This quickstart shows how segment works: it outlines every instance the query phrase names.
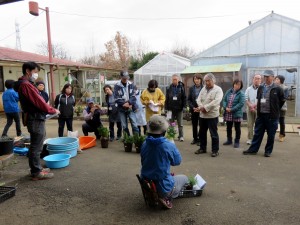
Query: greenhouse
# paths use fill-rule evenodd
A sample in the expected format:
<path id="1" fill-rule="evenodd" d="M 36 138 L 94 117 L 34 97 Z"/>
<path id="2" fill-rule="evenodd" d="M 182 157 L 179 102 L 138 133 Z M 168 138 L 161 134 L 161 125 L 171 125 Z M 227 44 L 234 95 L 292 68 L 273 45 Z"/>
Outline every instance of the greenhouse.
<path id="1" fill-rule="evenodd" d="M 202 52 L 192 59 L 192 66 L 200 70 L 209 66 L 215 68 L 219 65 L 237 65 L 241 64 L 241 67 L 232 71 L 218 71 L 214 73 L 220 80 L 224 80 L 221 76 L 226 76 L 227 82 L 232 82 L 238 76 L 244 81 L 244 89 L 251 84 L 254 73 L 258 72 L 262 72 L 266 69 L 273 69 L 276 75 L 283 75 L 285 78 L 285 84 L 289 87 L 290 93 L 288 101 L 288 112 L 289 116 L 300 116 L 300 94 L 299 90 L 300 86 L 299 72 L 300 66 L 300 22 L 290 18 L 273 13 L 254 23 L 249 22 L 249 26 L 208 49 Z M 186 78 L 191 69 L 187 69 L 182 75 Z M 199 71 L 193 70 L 193 72 L 201 72 Z"/>
<path id="2" fill-rule="evenodd" d="M 190 60 L 186 58 L 170 53 L 163 52 L 159 54 L 141 68 L 134 72 L 134 82 L 138 89 L 145 90 L 148 86 L 148 82 L 152 79 L 157 80 L 160 89 L 165 93 L 166 89 L 171 83 L 171 76 L 175 74 L 179 74 L 186 68 L 190 66 Z"/>

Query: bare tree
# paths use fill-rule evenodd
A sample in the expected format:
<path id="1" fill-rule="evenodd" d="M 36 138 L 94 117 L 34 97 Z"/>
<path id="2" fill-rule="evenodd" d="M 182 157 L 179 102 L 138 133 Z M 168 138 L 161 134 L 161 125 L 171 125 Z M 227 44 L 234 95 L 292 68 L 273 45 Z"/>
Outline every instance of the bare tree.
<path id="1" fill-rule="evenodd" d="M 68 52 L 64 46 L 62 45 L 64 44 L 55 43 L 57 44 L 52 44 L 52 57 L 55 58 L 64 59 L 68 59 L 70 60 L 71 58 L 68 53 Z M 37 45 L 38 49 L 37 48 L 37 53 L 43 55 L 48 56 L 49 54 L 48 47 L 48 43 L 46 42 L 42 42 L 42 43 Z"/>
<path id="2" fill-rule="evenodd" d="M 85 64 L 97 66 L 101 66 L 100 54 L 96 54 L 95 48 L 95 44 L 93 40 L 90 42 L 90 46 L 88 50 L 89 51 L 85 51 L 85 56 L 79 60 L 80 62 Z"/>
<path id="3" fill-rule="evenodd" d="M 123 35 L 118 31 L 113 39 L 105 43 L 106 52 L 100 55 L 100 58 L 102 62 L 102 66 L 113 69 L 119 69 L 128 68 L 130 63 L 129 47 L 129 43 L 128 38 L 124 35 Z"/>
<path id="4" fill-rule="evenodd" d="M 176 42 L 173 47 L 172 46 L 171 52 L 177 55 L 187 58 L 189 58 L 189 59 L 193 57 L 196 53 L 194 49 L 187 45 L 188 44 Z"/>
<path id="5" fill-rule="evenodd" d="M 137 39 L 139 40 L 130 40 L 130 54 L 133 59 L 138 60 L 142 60 L 144 55 L 149 52 L 149 50 L 148 52 L 149 47 L 148 43 L 147 43 L 141 39 Z"/>

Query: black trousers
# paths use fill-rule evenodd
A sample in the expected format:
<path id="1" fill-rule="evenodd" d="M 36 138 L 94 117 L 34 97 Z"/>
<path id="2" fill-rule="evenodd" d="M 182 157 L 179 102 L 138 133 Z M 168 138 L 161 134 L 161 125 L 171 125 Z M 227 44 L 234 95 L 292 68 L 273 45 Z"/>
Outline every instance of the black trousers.
<path id="1" fill-rule="evenodd" d="M 218 121 L 218 117 L 214 118 L 200 118 L 200 131 L 199 135 L 200 139 L 200 149 L 205 150 L 206 150 L 207 146 L 207 131 L 209 130 L 211 136 L 212 146 L 212 152 L 218 152 L 219 150 L 219 143 L 218 126 L 217 128 Z"/>
<path id="2" fill-rule="evenodd" d="M 110 138 L 113 138 L 111 139 L 115 138 L 114 128 L 114 124 L 116 123 L 117 125 L 117 136 L 119 139 L 122 135 L 122 129 L 121 122 L 114 122 L 109 122 Z"/>
<path id="3" fill-rule="evenodd" d="M 235 131 L 236 133 L 235 138 L 236 140 L 240 140 L 241 134 L 241 122 L 226 121 L 227 131 L 227 138 L 232 140 L 232 130 L 233 124 L 234 122 Z"/>
<path id="4" fill-rule="evenodd" d="M 14 121 L 15 121 L 16 129 L 17 136 L 20 136 L 22 134 L 21 130 L 20 121 L 20 117 L 18 112 L 14 112 L 16 113 L 5 113 L 7 118 L 7 122 L 5 126 L 3 131 L 2 136 L 6 136 L 9 129 L 13 122 Z"/>
<path id="5" fill-rule="evenodd" d="M 32 176 L 36 176 L 41 172 L 42 168 L 40 161 L 40 155 L 42 151 L 43 147 L 43 144 L 46 132 L 45 131 L 45 121 L 43 120 L 29 120 L 27 124 L 27 128 L 29 133 L 30 133 L 30 145 L 28 154 L 29 160 L 29 164 L 31 171 Z"/>
<path id="6" fill-rule="evenodd" d="M 65 122 L 67 126 L 67 128 L 68 131 L 73 131 L 73 118 L 58 118 L 58 125 L 59 123 L 58 131 L 58 135 L 59 137 L 63 137 Z"/>
<path id="7" fill-rule="evenodd" d="M 195 141 L 199 141 L 200 124 L 200 119 L 199 114 L 201 113 L 197 112 L 192 112 L 191 116 L 192 124 L 193 134 L 193 138 Z"/>

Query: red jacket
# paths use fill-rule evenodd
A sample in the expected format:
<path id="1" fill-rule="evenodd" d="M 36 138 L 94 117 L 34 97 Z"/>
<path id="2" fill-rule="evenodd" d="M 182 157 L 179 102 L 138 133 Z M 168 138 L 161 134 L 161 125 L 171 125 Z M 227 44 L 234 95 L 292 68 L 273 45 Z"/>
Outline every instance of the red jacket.
<path id="1" fill-rule="evenodd" d="M 23 112 L 34 113 L 38 113 L 55 114 L 56 112 L 55 108 L 54 108 L 47 104 L 40 94 L 39 93 L 37 88 L 31 83 L 30 83 L 26 77 L 22 76 L 23 77 L 20 77 L 17 83 L 17 87 L 15 87 L 18 91 Z"/>

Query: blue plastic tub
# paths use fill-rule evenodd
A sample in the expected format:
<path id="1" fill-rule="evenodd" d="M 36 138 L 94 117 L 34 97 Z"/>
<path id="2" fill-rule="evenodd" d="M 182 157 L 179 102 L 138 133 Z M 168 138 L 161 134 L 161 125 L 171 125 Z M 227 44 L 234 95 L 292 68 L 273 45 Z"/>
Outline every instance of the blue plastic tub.
<path id="1" fill-rule="evenodd" d="M 21 147 L 14 147 L 13 150 L 14 153 L 19 155 L 23 155 L 21 156 L 27 155 L 28 151 L 28 148 L 24 147 L 23 148 Z"/>
<path id="2" fill-rule="evenodd" d="M 57 154 L 68 154 L 72 156 L 70 157 L 75 157 L 77 155 L 77 151 L 78 147 L 70 149 L 62 150 L 58 150 L 49 148 L 49 147 L 48 145 L 47 149 L 50 155 Z"/>
<path id="3" fill-rule="evenodd" d="M 79 146 L 78 144 L 74 145 L 68 145 L 63 147 L 59 146 L 55 146 L 47 145 L 47 148 L 51 150 L 68 150 L 76 148 L 80 147 Z"/>
<path id="4" fill-rule="evenodd" d="M 50 168 L 60 168 L 67 167 L 69 165 L 70 161 L 71 155 L 67 154 L 53 154 L 55 155 L 50 155 L 43 158 L 47 167 Z"/>
<path id="5" fill-rule="evenodd" d="M 68 146 L 77 145 L 79 143 L 78 138 L 66 137 L 59 137 L 57 138 L 51 138 L 51 139 L 47 141 L 47 145 L 54 146 L 61 146 L 59 147 Z"/>

